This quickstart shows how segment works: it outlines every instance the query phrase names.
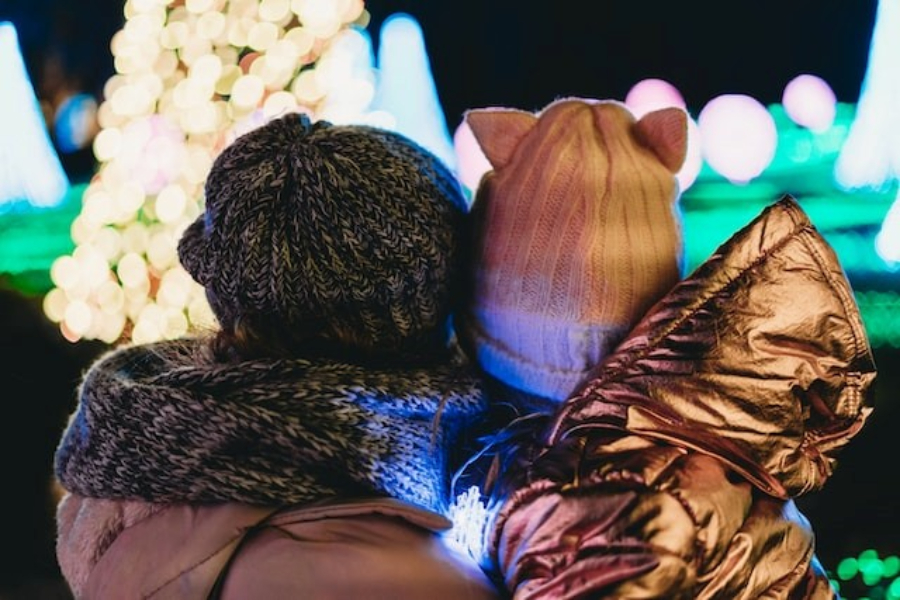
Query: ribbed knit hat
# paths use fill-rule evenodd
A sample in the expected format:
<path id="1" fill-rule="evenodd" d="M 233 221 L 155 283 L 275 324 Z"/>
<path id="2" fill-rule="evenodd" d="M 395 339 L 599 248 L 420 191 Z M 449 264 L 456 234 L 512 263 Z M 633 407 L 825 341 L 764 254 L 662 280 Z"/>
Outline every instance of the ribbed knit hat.
<path id="1" fill-rule="evenodd" d="M 623 103 L 565 97 L 535 113 L 496 107 L 469 111 L 464 117 L 493 168 L 482 178 L 472 209 L 474 236 L 470 293 L 457 325 L 462 340 L 486 372 L 518 390 L 559 401 L 569 396 L 590 370 L 606 356 L 652 304 L 662 297 L 682 276 L 683 246 L 677 202 L 679 191 L 675 175 L 683 163 L 687 148 L 687 115 L 682 109 L 668 108 L 648 113 L 637 121 Z"/>
<path id="2" fill-rule="evenodd" d="M 216 158 L 205 185 L 205 213 L 186 229 L 177 249 L 184 268 L 205 288 L 211 307 L 222 327 L 231 330 L 240 322 L 277 339 L 283 347 L 296 348 L 323 342 L 372 354 L 433 351 L 446 342 L 448 317 L 460 267 L 458 255 L 466 203 L 457 180 L 439 159 L 402 135 L 372 127 L 312 122 L 304 115 L 289 113 L 237 138 Z"/>

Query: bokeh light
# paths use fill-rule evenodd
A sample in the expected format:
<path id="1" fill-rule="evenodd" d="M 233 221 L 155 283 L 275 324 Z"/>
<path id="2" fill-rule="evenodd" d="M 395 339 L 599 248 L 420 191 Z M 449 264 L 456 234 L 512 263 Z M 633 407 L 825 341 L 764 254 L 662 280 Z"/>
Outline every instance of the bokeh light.
<path id="1" fill-rule="evenodd" d="M 458 178 L 471 197 L 477 189 L 479 183 L 484 174 L 492 169 L 491 165 L 477 141 L 467 122 L 464 119 L 454 131 L 453 142 L 458 168 Z"/>
<path id="2" fill-rule="evenodd" d="M 302 111 L 317 119 L 365 121 L 374 76 L 368 41 L 353 24 L 367 18 L 361 0 L 263 0 L 259 2 L 225 2 L 221 0 L 129 0 L 125 6 L 126 22 L 110 43 L 117 72 L 106 83 L 96 117 L 100 127 L 92 146 L 100 167 L 83 194 L 82 212 L 72 221 L 71 234 L 76 246 L 71 255 L 58 256 L 50 268 L 53 286 L 44 303 L 45 314 L 58 324 L 67 339 L 146 342 L 180 336 L 195 327 L 209 327 L 214 321 L 202 289 L 180 268 L 175 247 L 183 229 L 203 210 L 203 183 L 217 153 L 239 135 L 289 111 Z"/>
<path id="3" fill-rule="evenodd" d="M 772 116 L 760 102 L 750 96 L 741 94 L 724 94 L 711 99 L 701 111 L 698 120 L 703 158 L 716 172 L 735 184 L 745 184 L 761 174 L 774 158 L 777 142 L 777 130 Z"/>
<path id="4" fill-rule="evenodd" d="M 662 79 L 656 78 L 648 78 L 640 81 L 631 87 L 625 98 L 625 103 L 637 119 L 649 112 L 662 108 L 673 107 L 686 108 L 686 103 L 680 91 L 672 84 Z"/>
<path id="5" fill-rule="evenodd" d="M 801 74 L 790 81 L 784 88 L 782 99 L 782 103 L 787 114 L 795 123 L 817 133 L 826 132 L 833 124 L 836 116 L 836 97 L 832 89 L 825 80 L 817 76 L 809 74 Z"/>

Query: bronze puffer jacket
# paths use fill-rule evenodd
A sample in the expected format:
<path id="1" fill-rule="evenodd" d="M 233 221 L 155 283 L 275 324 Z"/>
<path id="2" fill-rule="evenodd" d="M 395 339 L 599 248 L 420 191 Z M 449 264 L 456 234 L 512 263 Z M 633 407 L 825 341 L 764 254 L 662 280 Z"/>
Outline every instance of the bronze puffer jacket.
<path id="1" fill-rule="evenodd" d="M 516 599 L 632 598 L 827 598 L 835 596 L 815 556 L 813 531 L 790 499 L 822 487 L 832 472 L 838 451 L 859 431 L 871 409 L 866 406 L 876 367 L 850 287 L 834 253 L 793 199 L 785 196 L 720 247 L 716 253 L 654 306 L 611 356 L 593 372 L 588 385 L 556 410 L 537 450 L 506 478 L 516 480 L 515 491 L 504 503 L 494 523 L 491 551 L 500 573 Z"/>

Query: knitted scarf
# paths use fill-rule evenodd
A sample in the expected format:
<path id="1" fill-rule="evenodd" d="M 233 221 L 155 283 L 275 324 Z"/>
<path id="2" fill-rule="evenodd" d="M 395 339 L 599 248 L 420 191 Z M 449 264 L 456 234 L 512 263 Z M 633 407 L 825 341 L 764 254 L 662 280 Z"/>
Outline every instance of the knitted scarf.
<path id="1" fill-rule="evenodd" d="M 152 502 L 204 502 L 236 501 L 255 504 L 304 503 L 332 497 L 389 496 L 442 513 L 447 509 L 449 452 L 461 431 L 486 408 L 477 378 L 462 362 L 452 359 L 422 368 L 372 368 L 321 359 L 262 359 L 226 364 L 203 358 L 199 340 L 163 342 L 114 350 L 96 362 L 86 374 L 79 391 L 79 402 L 56 452 L 55 467 L 58 480 L 68 490 L 88 497 L 144 500 Z"/>

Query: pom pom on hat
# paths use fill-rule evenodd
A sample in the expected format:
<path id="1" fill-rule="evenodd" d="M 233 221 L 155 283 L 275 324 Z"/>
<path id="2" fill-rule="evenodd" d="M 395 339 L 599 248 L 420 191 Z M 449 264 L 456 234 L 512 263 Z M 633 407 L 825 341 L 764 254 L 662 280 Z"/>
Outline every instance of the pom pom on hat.
<path id="1" fill-rule="evenodd" d="M 291 114 L 272 121 L 238 138 L 216 158 L 205 186 L 205 211 L 184 233 L 177 249 L 184 268 L 205 288 L 212 309 L 224 330 L 233 330 L 239 323 L 278 337 L 281 346 L 298 349 L 315 342 L 333 343 L 367 353 L 432 351 L 445 344 L 448 320 L 459 275 L 460 238 L 466 202 L 454 174 L 436 157 L 402 135 L 372 127 L 312 122 L 305 115 Z"/>
<path id="2" fill-rule="evenodd" d="M 575 391 L 584 378 L 623 338 L 640 317 L 676 283 L 682 275 L 683 245 L 677 203 L 679 192 L 675 174 L 684 162 L 687 146 L 687 117 L 683 109 L 661 109 L 636 120 L 622 102 L 567 98 L 553 102 L 537 114 L 513 109 L 493 108 L 469 111 L 464 117 L 494 169 L 482 178 L 472 209 L 474 241 L 469 293 L 457 324 L 461 339 L 486 372 L 514 388 L 545 398 L 562 401 Z"/>

